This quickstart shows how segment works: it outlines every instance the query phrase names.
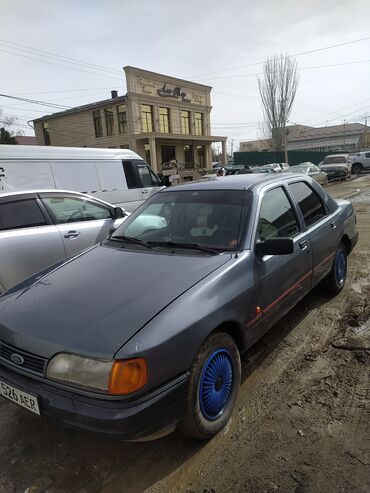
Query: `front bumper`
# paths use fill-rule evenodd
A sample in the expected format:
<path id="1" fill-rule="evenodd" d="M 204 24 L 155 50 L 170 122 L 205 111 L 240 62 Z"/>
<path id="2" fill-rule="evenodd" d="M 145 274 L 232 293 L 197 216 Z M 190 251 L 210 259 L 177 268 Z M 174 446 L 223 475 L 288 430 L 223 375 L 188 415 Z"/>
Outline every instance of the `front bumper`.
<path id="1" fill-rule="evenodd" d="M 116 435 L 125 440 L 141 440 L 153 438 L 172 430 L 176 425 L 181 417 L 186 393 L 188 374 L 184 374 L 156 390 L 135 400 L 89 397 L 81 395 L 74 391 L 65 390 L 54 386 L 49 382 L 39 381 L 17 373 L 0 363 L 0 379 L 5 382 L 19 389 L 38 397 L 41 416 L 47 416 L 68 427 L 73 427 L 111 435 Z"/>

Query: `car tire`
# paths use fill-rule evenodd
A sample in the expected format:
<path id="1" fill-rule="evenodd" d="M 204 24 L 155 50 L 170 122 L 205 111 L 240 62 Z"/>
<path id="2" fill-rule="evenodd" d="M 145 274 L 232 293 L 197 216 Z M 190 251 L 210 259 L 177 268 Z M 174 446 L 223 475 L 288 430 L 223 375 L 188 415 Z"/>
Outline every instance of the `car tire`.
<path id="1" fill-rule="evenodd" d="M 215 332 L 209 336 L 203 344 L 194 360 L 190 373 L 184 413 L 178 427 L 181 432 L 190 437 L 203 440 L 209 439 L 216 434 L 227 424 L 233 411 L 240 384 L 241 372 L 240 354 L 234 339 L 229 335 L 223 332 Z"/>
<path id="2" fill-rule="evenodd" d="M 359 163 L 354 163 L 351 170 L 352 174 L 360 174 L 362 170 L 362 165 Z"/>
<path id="3" fill-rule="evenodd" d="M 334 257 L 330 273 L 328 275 L 324 280 L 324 288 L 329 292 L 334 294 L 338 294 L 342 290 L 344 286 L 346 281 L 347 271 L 347 251 L 345 245 L 341 242 L 337 251 Z"/>

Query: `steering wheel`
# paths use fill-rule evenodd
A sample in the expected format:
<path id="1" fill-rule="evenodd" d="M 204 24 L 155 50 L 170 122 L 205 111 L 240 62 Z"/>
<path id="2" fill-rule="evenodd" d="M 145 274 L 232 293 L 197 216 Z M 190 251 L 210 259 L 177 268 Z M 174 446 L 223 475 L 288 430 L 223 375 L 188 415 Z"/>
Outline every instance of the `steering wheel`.
<path id="1" fill-rule="evenodd" d="M 81 210 L 77 210 L 69 217 L 68 222 L 76 222 L 81 221 L 92 220 L 96 219 L 95 217 L 90 214 L 86 214 Z"/>

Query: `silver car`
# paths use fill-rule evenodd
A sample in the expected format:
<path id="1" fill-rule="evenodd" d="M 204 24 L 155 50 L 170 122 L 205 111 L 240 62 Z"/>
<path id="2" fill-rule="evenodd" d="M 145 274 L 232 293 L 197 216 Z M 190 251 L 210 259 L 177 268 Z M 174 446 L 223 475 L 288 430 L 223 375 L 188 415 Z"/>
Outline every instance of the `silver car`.
<path id="1" fill-rule="evenodd" d="M 311 162 L 304 162 L 297 165 L 291 167 L 286 171 L 294 173 L 301 173 L 309 176 L 314 179 L 321 184 L 327 183 L 328 180 L 327 173 Z"/>
<path id="2" fill-rule="evenodd" d="M 1 254 L 0 273 L 0 294 L 24 279 L 65 258 L 73 255 L 104 240 L 109 234 L 110 228 L 118 226 L 125 216 L 124 210 L 102 201 L 80 193 L 74 192 L 52 190 L 47 191 L 14 192 L 0 193 L 0 250 Z"/>

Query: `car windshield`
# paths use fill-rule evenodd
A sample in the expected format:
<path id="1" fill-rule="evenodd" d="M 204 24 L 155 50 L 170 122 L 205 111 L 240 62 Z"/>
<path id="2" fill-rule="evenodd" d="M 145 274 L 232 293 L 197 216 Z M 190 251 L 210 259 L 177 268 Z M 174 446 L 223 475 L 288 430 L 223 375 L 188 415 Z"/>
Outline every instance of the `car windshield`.
<path id="1" fill-rule="evenodd" d="M 310 166 L 311 165 L 303 164 L 299 164 L 301 165 L 296 165 L 291 167 L 289 171 L 293 172 L 294 173 L 307 173 L 308 169 Z"/>
<path id="2" fill-rule="evenodd" d="M 324 159 L 323 164 L 331 164 L 346 163 L 346 157 L 344 156 L 329 156 Z"/>
<path id="3" fill-rule="evenodd" d="M 185 191 L 167 191 L 158 193 L 149 199 L 120 226 L 110 238 L 118 240 L 128 238 L 131 243 L 135 240 L 139 240 L 150 246 L 178 247 L 187 246 L 207 247 L 223 251 L 237 248 L 247 225 L 252 198 L 252 193 L 241 190 L 187 190 Z"/>

